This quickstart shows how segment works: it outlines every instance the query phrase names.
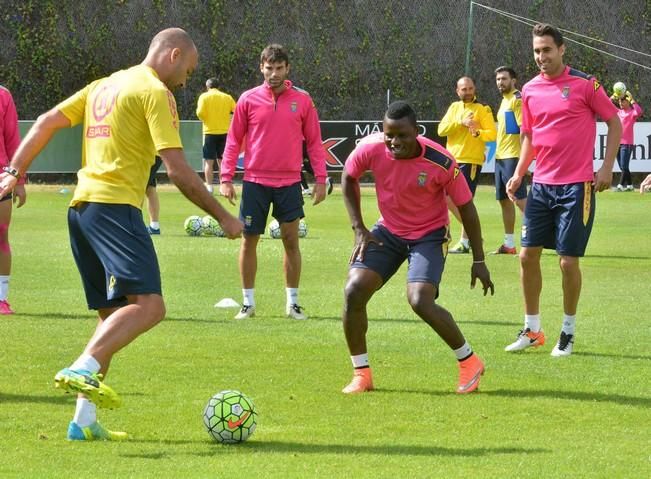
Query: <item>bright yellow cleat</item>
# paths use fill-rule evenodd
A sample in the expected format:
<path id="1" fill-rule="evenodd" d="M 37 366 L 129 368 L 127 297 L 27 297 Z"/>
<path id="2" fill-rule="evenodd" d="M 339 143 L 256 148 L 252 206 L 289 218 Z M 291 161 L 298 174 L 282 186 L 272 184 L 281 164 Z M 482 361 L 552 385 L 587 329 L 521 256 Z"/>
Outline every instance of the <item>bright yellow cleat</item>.
<path id="1" fill-rule="evenodd" d="M 68 392 L 82 393 L 92 402 L 101 408 L 107 408 L 111 409 L 120 407 L 122 402 L 121 399 L 115 391 L 101 381 L 102 376 L 88 371 L 81 370 L 77 371 L 66 368 L 57 373 L 55 377 L 55 387 L 60 388 Z"/>

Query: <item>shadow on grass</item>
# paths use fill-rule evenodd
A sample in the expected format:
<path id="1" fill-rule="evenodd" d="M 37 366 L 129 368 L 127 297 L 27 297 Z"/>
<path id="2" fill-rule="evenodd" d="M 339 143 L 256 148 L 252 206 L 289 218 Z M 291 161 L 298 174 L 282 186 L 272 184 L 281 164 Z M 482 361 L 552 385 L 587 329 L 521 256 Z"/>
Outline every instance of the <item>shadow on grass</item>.
<path id="1" fill-rule="evenodd" d="M 527 390 L 505 389 L 497 389 L 495 390 L 481 390 L 477 395 L 496 396 L 511 398 L 548 398 L 558 400 L 566 400 L 585 401 L 593 403 L 610 403 L 647 408 L 651 407 L 651 398 L 647 397 L 638 397 L 613 394 L 590 392 L 555 390 Z M 378 388 L 372 394 L 385 393 L 404 393 L 421 394 L 435 396 L 454 396 L 456 393 L 449 391 L 415 390 L 408 390 L 388 389 Z"/>
<path id="2" fill-rule="evenodd" d="M 579 356 L 596 357 L 600 357 L 620 359 L 646 360 L 651 360 L 651 356 L 636 355 L 618 354 L 595 353 L 589 352 L 573 352 L 573 355 Z"/>
<path id="3" fill-rule="evenodd" d="M 45 403 L 69 406 L 74 403 L 75 399 L 74 395 L 67 394 L 53 395 L 52 396 L 46 395 L 13 394 L 0 392 L 0 404 L 7 403 Z"/>
<path id="4" fill-rule="evenodd" d="M 651 259 L 651 257 L 647 256 L 632 256 L 612 255 L 587 254 L 583 257 L 588 258 L 613 259 L 614 260 L 646 260 Z"/>
<path id="5" fill-rule="evenodd" d="M 37 318 L 39 317 L 49 319 L 55 319 L 74 320 L 81 319 L 85 320 L 88 319 L 95 320 L 97 316 L 90 312 L 86 314 L 70 314 L 47 312 L 49 313 L 37 312 L 28 312 L 22 311 L 19 313 L 15 313 L 14 316 L 17 317 L 32 317 Z"/>
<path id="6" fill-rule="evenodd" d="M 328 454 L 347 455 L 370 454 L 375 455 L 438 456 L 478 457 L 503 454 L 516 455 L 542 453 L 548 453 L 552 450 L 535 447 L 528 448 L 512 447 L 460 448 L 433 446 L 392 445 L 388 446 L 317 444 L 309 444 L 297 442 L 269 441 L 252 441 L 228 447 L 235 447 L 259 453 L 302 454 Z M 208 441 L 164 440 L 134 440 L 129 442 L 148 443 L 155 443 L 163 445 L 176 445 L 199 444 L 214 445 L 214 450 L 195 452 L 190 454 L 202 457 L 210 457 L 224 452 L 223 448 Z"/>

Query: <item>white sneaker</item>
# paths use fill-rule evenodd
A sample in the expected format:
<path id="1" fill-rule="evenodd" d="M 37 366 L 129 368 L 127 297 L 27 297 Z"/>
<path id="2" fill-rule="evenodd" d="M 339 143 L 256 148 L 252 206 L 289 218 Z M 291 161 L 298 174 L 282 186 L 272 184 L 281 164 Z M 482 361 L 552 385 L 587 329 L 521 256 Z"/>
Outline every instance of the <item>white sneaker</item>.
<path id="1" fill-rule="evenodd" d="M 562 331 L 560 335 L 559 339 L 556 345 L 551 353 L 551 356 L 556 357 L 561 357 L 568 356 L 572 354 L 573 346 L 574 338 L 573 340 L 574 335 L 566 333 Z"/>
<path id="2" fill-rule="evenodd" d="M 255 316 L 255 306 L 247 305 L 243 305 L 240 311 L 234 318 L 239 320 L 241 319 L 245 319 L 250 318 Z"/>
<path id="3" fill-rule="evenodd" d="M 541 330 L 538 332 L 534 332 L 527 328 L 528 329 L 521 330 L 518 334 L 516 341 L 512 343 L 505 347 L 505 351 L 510 352 L 523 350 L 530 347 L 536 348 L 544 345 L 545 341 L 545 336 L 543 331 Z"/>
<path id="4" fill-rule="evenodd" d="M 303 312 L 303 308 L 296 304 L 286 305 L 286 314 L 288 318 L 292 318 L 298 320 L 305 320 L 309 317 Z"/>
<path id="5" fill-rule="evenodd" d="M 210 193 L 212 194 L 214 190 L 213 191 L 213 186 L 209 184 L 207 184 L 205 183 L 206 190 Z"/>
<path id="6" fill-rule="evenodd" d="M 311 187 L 310 189 L 309 187 L 302 190 L 302 195 L 305 196 L 310 196 L 312 193 Z"/>
<path id="7" fill-rule="evenodd" d="M 620 184 L 619 183 L 616 187 L 616 191 L 620 192 L 624 191 L 624 187 Z"/>
<path id="8" fill-rule="evenodd" d="M 633 191 L 634 189 L 633 185 L 631 184 L 632 185 L 627 185 L 626 187 L 626 191 Z"/>

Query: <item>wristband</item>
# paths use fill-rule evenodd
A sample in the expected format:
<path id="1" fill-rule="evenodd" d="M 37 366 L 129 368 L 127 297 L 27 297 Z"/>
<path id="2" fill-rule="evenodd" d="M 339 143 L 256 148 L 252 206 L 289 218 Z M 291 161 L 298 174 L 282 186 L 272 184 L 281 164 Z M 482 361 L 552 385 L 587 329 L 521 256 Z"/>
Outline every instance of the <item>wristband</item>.
<path id="1" fill-rule="evenodd" d="M 19 179 L 21 176 L 18 170 L 14 168 L 9 166 L 6 166 L 2 168 L 2 171 L 9 174 L 17 179 Z"/>
<path id="2" fill-rule="evenodd" d="M 480 264 L 485 263 L 485 260 L 480 260 L 482 261 L 473 261 L 473 264 Z"/>

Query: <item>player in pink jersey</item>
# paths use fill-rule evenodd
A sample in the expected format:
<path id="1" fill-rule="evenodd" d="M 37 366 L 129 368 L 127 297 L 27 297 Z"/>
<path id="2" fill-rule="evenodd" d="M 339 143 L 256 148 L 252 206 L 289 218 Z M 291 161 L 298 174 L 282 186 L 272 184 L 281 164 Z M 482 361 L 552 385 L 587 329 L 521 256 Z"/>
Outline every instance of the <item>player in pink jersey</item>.
<path id="1" fill-rule="evenodd" d="M 623 97 L 619 98 L 612 94 L 611 99 L 615 105 L 619 107 L 618 114 L 620 120 L 622 124 L 622 134 L 617 158 L 617 162 L 621 172 L 619 181 L 616 187 L 616 191 L 630 191 L 634 190 L 630 169 L 629 167 L 632 154 L 635 147 L 634 138 L 634 125 L 638 118 L 643 114 L 643 110 L 635 100 L 630 92 L 626 91 Z"/>
<path id="2" fill-rule="evenodd" d="M 484 294 L 495 292 L 481 246 L 481 227 L 468 185 L 451 154 L 435 142 L 419 136 L 415 113 L 409 104 L 399 101 L 391 104 L 384 117 L 382 134 L 371 135 L 362 140 L 346 161 L 342 179 L 344 200 L 355 234 L 355 246 L 350 259 L 351 265 L 345 289 L 343 326 L 354 370 L 353 380 L 343 389 L 343 393 L 358 393 L 373 390 L 373 382 L 367 354 L 366 335 L 368 324 L 366 305 L 376 291 L 384 285 L 406 260 L 408 261 L 407 286 L 408 301 L 414 312 L 430 326 L 453 350 L 459 362 L 460 373 L 457 393 L 468 393 L 477 389 L 484 365 L 465 339 L 450 313 L 436 303 L 449 240 L 449 221 L 446 196 L 450 197 L 458 207 L 472 246 L 471 288 L 475 286 L 477 278 L 481 281 Z M 359 178 L 369 169 L 373 174 L 381 218 L 370 231 L 364 225 L 361 210 Z"/>
<path id="3" fill-rule="evenodd" d="M 8 293 L 12 258 L 8 232 L 11 220 L 12 210 L 12 197 L 14 203 L 17 202 L 17 207 L 21 207 L 25 203 L 26 197 L 26 191 L 24 186 L 25 178 L 21 177 L 14 188 L 13 192 L 0 199 L 0 315 L 14 314 L 8 302 Z M 8 89 L 0 85 L 0 167 L 5 168 L 7 167 L 20 142 L 17 112 L 12 96 Z"/>
<path id="4" fill-rule="evenodd" d="M 595 200 L 594 191 L 602 191 L 610 187 L 613 167 L 621 133 L 621 126 L 616 109 L 597 80 L 590 76 L 566 66 L 563 61 L 565 47 L 562 35 L 556 28 L 546 24 L 537 24 L 533 29 L 533 43 L 534 59 L 542 72 L 522 88 L 522 143 L 520 157 L 514 174 L 507 184 L 507 192 L 512 200 L 535 156 L 536 162 L 532 186 L 529 192 L 522 229 L 520 258 L 522 283 L 525 305 L 524 327 L 515 342 L 505 347 L 506 351 L 516 351 L 543 345 L 546 338 L 541 328 L 539 300 L 542 288 L 542 277 L 540 263 L 543 248 L 556 249 L 562 274 L 564 318 L 559 339 L 551 354 L 556 357 L 570 355 L 573 349 L 576 313 L 582 282 L 579 260 L 584 254 L 593 225 Z M 595 116 L 608 123 L 606 152 L 603 164 L 595 175 L 593 168 L 593 151 L 596 133 Z"/>
<path id="5" fill-rule="evenodd" d="M 220 192 L 234 204 L 235 192 L 232 182 L 239 153 L 244 144 L 244 172 L 240 216 L 245 224 L 239 259 L 243 293 L 243 307 L 234 319 L 245 319 L 255 315 L 254 287 L 257 270 L 257 245 L 264 230 L 270 209 L 273 204 L 272 216 L 279 222 L 284 249 L 284 270 L 287 300 L 285 313 L 290 318 L 302 320 L 308 319 L 297 299 L 302 264 L 299 246 L 298 228 L 300 219 L 304 217 L 302 190 L 300 176 L 303 163 L 303 140 L 307 145 L 307 151 L 316 179 L 313 195 L 314 206 L 324 200 L 326 193 L 325 149 L 323 148 L 317 110 L 308 93 L 295 87 L 287 78 L 290 70 L 287 50 L 282 45 L 272 44 L 264 49 L 261 55 L 260 69 L 264 78 L 264 84 L 243 93 L 237 103 L 227 140 L 222 163 Z"/>

